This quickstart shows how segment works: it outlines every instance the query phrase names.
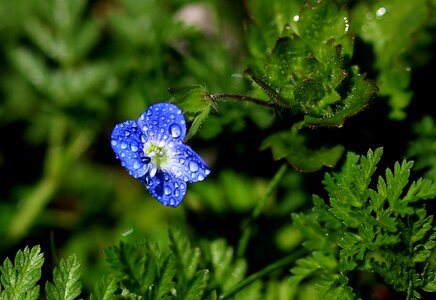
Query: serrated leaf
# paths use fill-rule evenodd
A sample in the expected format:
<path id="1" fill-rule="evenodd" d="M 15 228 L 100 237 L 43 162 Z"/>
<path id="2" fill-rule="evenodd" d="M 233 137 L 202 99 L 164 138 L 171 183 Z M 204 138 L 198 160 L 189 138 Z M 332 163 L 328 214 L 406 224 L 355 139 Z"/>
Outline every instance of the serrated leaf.
<path id="1" fill-rule="evenodd" d="M 242 280 L 245 274 L 247 267 L 245 260 L 241 259 L 234 259 L 234 252 L 233 248 L 227 245 L 223 239 L 219 239 L 211 242 L 203 243 L 202 248 L 203 261 L 206 263 L 207 267 L 210 271 L 210 285 L 219 287 L 220 290 L 225 291 Z"/>
<path id="2" fill-rule="evenodd" d="M 207 89 L 201 86 L 186 86 L 184 87 L 170 88 L 169 92 L 171 96 L 171 101 L 177 104 L 183 111 L 188 121 L 192 121 L 192 123 L 186 138 L 187 140 L 196 134 L 205 120 L 209 114 L 213 103 L 213 98 L 208 94 Z"/>
<path id="3" fill-rule="evenodd" d="M 137 241 L 133 243 L 125 243 L 121 242 L 119 246 L 106 249 L 106 253 L 107 259 L 113 269 L 115 270 L 122 287 L 126 288 L 130 292 L 138 295 L 147 296 L 151 298 L 163 295 L 170 292 L 174 287 L 173 279 L 176 273 L 176 269 L 174 259 L 168 250 L 164 251 L 160 250 L 158 246 L 147 241 Z"/>
<path id="4" fill-rule="evenodd" d="M 264 59 L 259 53 L 260 49 L 255 50 L 257 58 L 248 69 L 249 78 L 264 91 L 272 103 L 282 108 L 287 108 L 294 114 L 303 114 L 303 121 L 298 125 L 311 127 L 322 126 L 342 126 L 345 120 L 363 109 L 377 89 L 374 83 L 366 79 L 364 75 L 360 74 L 357 67 L 347 65 L 352 55 L 353 39 L 349 27 L 347 10 L 339 8 L 333 1 L 307 1 L 298 15 L 294 16 L 277 40 L 273 48 L 269 44 L 264 50 Z M 269 37 L 264 40 L 268 44 Z"/>
<path id="5" fill-rule="evenodd" d="M 41 276 L 41 270 L 44 260 L 40 246 L 35 246 L 30 249 L 26 246 L 23 250 L 18 251 L 15 257 L 14 264 L 7 258 L 0 268 L 0 282 L 4 289 L 0 294 L 0 299 L 37 299 L 39 296 L 39 286 L 35 284 L 37 283 Z"/>
<path id="6" fill-rule="evenodd" d="M 189 282 L 186 290 L 185 291 L 184 295 L 181 295 L 183 299 L 190 300 L 194 300 L 201 299 L 202 296 L 206 287 L 209 276 L 209 271 L 207 270 L 200 270 L 195 274 Z"/>
<path id="7" fill-rule="evenodd" d="M 54 269 L 53 276 L 53 283 L 47 282 L 45 288 L 46 293 L 49 300 L 72 300 L 76 298 L 80 295 L 82 286 L 80 279 L 80 265 L 79 261 L 75 255 L 71 255 L 66 259 L 61 259 L 59 266 Z"/>
<path id="8" fill-rule="evenodd" d="M 90 297 L 91 300 L 109 300 L 114 298 L 115 293 L 118 288 L 117 280 L 116 276 L 112 274 L 108 274 L 101 277 L 96 284 L 93 292 Z"/>
<path id="9" fill-rule="evenodd" d="M 180 270 L 183 270 L 185 276 L 188 281 L 197 273 L 197 269 L 200 259 L 200 248 L 191 248 L 190 244 L 186 236 L 183 236 L 181 232 L 177 230 L 169 230 L 169 237 L 171 242 L 170 247 L 175 257 Z"/>

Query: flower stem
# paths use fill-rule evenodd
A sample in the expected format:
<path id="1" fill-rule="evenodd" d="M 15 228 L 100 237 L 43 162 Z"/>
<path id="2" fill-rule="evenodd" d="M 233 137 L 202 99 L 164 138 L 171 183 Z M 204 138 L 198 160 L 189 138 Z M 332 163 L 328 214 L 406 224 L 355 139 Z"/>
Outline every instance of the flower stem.
<path id="1" fill-rule="evenodd" d="M 254 221 L 258 218 L 268 199 L 269 199 L 272 194 L 285 173 L 287 169 L 287 164 L 283 164 L 279 169 L 270 182 L 265 193 L 261 199 L 257 202 L 251 216 L 244 225 L 244 228 L 241 239 L 240 239 L 237 250 L 237 256 L 240 257 L 244 256 L 251 234 L 251 230 L 253 226 Z"/>
<path id="2" fill-rule="evenodd" d="M 271 107 L 270 103 L 264 100 L 258 99 L 253 97 L 235 94 L 229 93 L 220 93 L 216 94 L 211 94 L 210 96 L 213 100 L 224 101 L 228 100 L 245 101 L 253 103 L 262 106 Z"/>
<path id="3" fill-rule="evenodd" d="M 283 269 L 291 264 L 299 258 L 303 256 L 307 251 L 305 248 L 300 247 L 293 252 L 287 256 L 267 266 L 261 270 L 249 276 L 229 289 L 219 296 L 219 300 L 227 299 L 229 298 L 250 284 L 259 279 L 260 279 L 277 270 Z"/>

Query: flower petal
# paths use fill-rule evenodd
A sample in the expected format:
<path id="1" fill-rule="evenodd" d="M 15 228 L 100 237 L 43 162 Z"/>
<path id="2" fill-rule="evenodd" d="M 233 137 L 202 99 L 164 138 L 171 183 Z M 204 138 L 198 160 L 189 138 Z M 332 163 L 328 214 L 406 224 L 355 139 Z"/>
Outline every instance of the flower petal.
<path id="1" fill-rule="evenodd" d="M 190 182 L 194 182 L 201 181 L 210 174 L 210 170 L 206 165 L 202 158 L 187 145 L 183 144 L 174 144 L 171 150 L 169 150 L 170 154 L 169 161 L 164 167 L 164 171 L 172 174 L 178 178 L 185 181 Z"/>
<path id="2" fill-rule="evenodd" d="M 140 180 L 147 188 L 153 197 L 157 199 L 161 203 L 165 205 L 170 206 L 177 207 L 181 202 L 186 192 L 186 184 L 184 181 L 159 170 L 158 170 L 155 176 L 151 178 L 148 176 L 141 177 Z"/>
<path id="3" fill-rule="evenodd" d="M 143 145 L 147 140 L 146 136 L 143 135 L 136 122 L 131 120 L 129 120 L 122 123 L 117 124 L 112 131 L 111 140 L 112 149 L 116 153 L 117 157 L 121 160 L 122 166 L 126 168 L 131 176 L 138 178 L 143 176 L 148 172 L 150 159 L 144 156 L 143 150 Z"/>
<path id="4" fill-rule="evenodd" d="M 181 109 L 170 103 L 165 102 L 152 105 L 139 117 L 138 124 L 141 129 L 147 136 L 150 140 L 159 141 L 164 141 L 171 137 L 175 140 L 181 142 L 184 140 L 186 133 L 186 122 Z"/>

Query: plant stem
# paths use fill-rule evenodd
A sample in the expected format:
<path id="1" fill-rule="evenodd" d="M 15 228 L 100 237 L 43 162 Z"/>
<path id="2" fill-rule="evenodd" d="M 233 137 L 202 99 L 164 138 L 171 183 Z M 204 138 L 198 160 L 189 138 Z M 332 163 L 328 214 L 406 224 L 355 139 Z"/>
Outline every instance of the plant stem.
<path id="1" fill-rule="evenodd" d="M 287 169 L 287 164 L 283 164 L 279 169 L 270 182 L 265 193 L 261 199 L 257 202 L 255 207 L 250 218 L 244 226 L 244 230 L 238 246 L 237 253 L 237 257 L 242 257 L 246 250 L 251 234 L 251 229 L 254 222 L 259 216 L 267 201 L 270 197 L 285 173 Z"/>
<path id="2" fill-rule="evenodd" d="M 7 239 L 9 243 L 14 243 L 22 238 L 33 224 L 41 212 L 53 197 L 63 177 L 64 173 L 88 147 L 92 140 L 90 132 L 86 130 L 79 132 L 75 138 L 71 140 L 69 144 L 65 146 L 65 137 L 67 133 L 66 121 L 62 116 L 58 116 L 51 127 L 49 143 L 45 159 L 46 163 L 43 177 L 26 195 L 20 202 L 17 213 L 13 217 L 10 223 Z"/>
<path id="3" fill-rule="evenodd" d="M 227 299 L 246 287 L 247 286 L 257 280 L 262 278 L 271 273 L 277 270 L 283 269 L 291 264 L 306 253 L 308 251 L 304 248 L 300 247 L 293 252 L 287 256 L 269 265 L 263 269 L 249 276 L 219 296 L 219 300 Z"/>
<path id="4" fill-rule="evenodd" d="M 270 103 L 266 101 L 258 99 L 253 97 L 235 94 L 229 93 L 220 93 L 216 94 L 211 94 L 210 97 L 214 100 L 223 101 L 228 100 L 245 101 L 253 103 L 262 106 L 271 107 Z"/>

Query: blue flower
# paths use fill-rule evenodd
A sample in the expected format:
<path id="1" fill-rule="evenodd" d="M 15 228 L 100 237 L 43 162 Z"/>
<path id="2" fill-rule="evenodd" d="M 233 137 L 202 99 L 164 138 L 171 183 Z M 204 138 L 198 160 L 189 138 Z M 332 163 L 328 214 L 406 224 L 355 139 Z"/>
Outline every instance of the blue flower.
<path id="1" fill-rule="evenodd" d="M 139 117 L 138 121 L 129 120 L 116 125 L 112 132 L 111 139 L 112 148 L 123 166 L 127 169 L 130 175 L 140 180 L 146 187 L 154 198 L 163 204 L 175 207 L 179 205 L 185 195 L 187 186 L 186 182 L 194 182 L 201 181 L 211 173 L 201 157 L 188 146 L 183 143 L 186 133 L 186 123 L 180 108 L 173 104 L 164 102 L 152 105 Z"/>

